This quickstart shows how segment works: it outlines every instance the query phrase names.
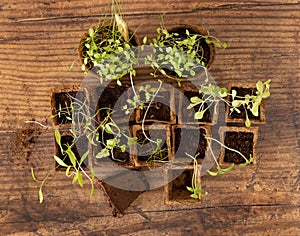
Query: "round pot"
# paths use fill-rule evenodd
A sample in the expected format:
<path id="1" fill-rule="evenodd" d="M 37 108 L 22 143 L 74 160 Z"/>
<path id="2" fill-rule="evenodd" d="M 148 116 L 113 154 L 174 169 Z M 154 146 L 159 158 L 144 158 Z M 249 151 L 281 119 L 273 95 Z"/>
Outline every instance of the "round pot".
<path id="1" fill-rule="evenodd" d="M 207 44 L 204 38 L 203 38 L 199 40 L 200 42 L 200 46 L 201 50 L 198 50 L 197 55 L 204 64 L 207 69 L 211 68 L 211 66 L 214 60 L 215 56 L 215 47 L 213 43 Z M 208 35 L 208 31 L 201 27 L 193 25 L 181 24 L 183 25 L 178 25 L 169 29 L 167 29 L 169 33 L 178 33 L 179 35 L 178 37 L 183 40 L 187 38 L 186 31 L 187 30 L 189 31 L 190 35 L 197 34 L 204 36 Z M 164 69 L 167 77 L 178 80 L 182 79 L 173 71 L 167 70 L 169 69 Z M 196 75 L 202 72 L 203 72 L 203 68 L 198 68 L 200 69 L 195 69 Z M 194 77 L 192 76 L 185 76 L 188 77 Z"/>
<path id="2" fill-rule="evenodd" d="M 96 44 L 101 42 L 101 41 L 105 39 L 109 39 L 111 36 L 110 31 L 112 27 L 111 23 L 108 22 L 106 23 L 94 26 L 93 27 L 94 31 L 95 30 L 100 27 L 101 27 L 102 32 L 98 32 L 99 36 L 100 37 L 96 38 Z M 82 64 L 83 66 L 85 56 L 87 53 L 88 49 L 85 45 L 85 41 L 89 34 L 88 31 L 82 36 L 78 48 L 79 57 Z M 129 42 L 131 46 L 140 46 L 141 44 L 141 42 L 139 38 L 134 31 L 129 30 L 130 40 Z M 94 66 L 92 61 L 89 59 L 87 63 L 86 65 L 85 63 L 85 70 L 86 72 L 90 70 Z"/>

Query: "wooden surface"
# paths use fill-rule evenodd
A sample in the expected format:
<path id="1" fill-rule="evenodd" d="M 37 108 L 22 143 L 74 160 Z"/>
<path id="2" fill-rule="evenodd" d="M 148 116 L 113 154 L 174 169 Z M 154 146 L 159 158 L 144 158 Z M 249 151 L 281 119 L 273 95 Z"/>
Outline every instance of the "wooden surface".
<path id="1" fill-rule="evenodd" d="M 226 1 L 220 0 L 206 1 L 170 0 L 150 2 L 143 0 L 125 0 L 123 6 L 126 19 L 131 29 L 137 29 L 141 38 L 146 35 L 151 38 L 159 24 L 159 15 L 166 11 L 165 24 L 171 26 L 180 23 L 198 24 L 205 27 L 214 35 L 228 43 L 228 50 L 218 50 L 211 72 L 218 85 L 224 85 L 231 80 L 254 81 L 272 79 L 271 96 L 266 102 L 266 123 L 259 128 L 259 142 L 257 147 L 258 165 L 244 169 L 237 168 L 227 175 L 215 178 L 206 176 L 202 179 L 204 190 L 210 193 L 200 204 L 173 206 L 164 205 L 162 188 L 142 194 L 127 211 L 123 218 L 114 218 L 101 191 L 97 191 L 93 199 L 89 200 L 89 187 L 87 183 L 83 189 L 78 186 L 71 186 L 70 182 L 61 171 L 50 178 L 45 187 L 45 203 L 38 204 L 38 185 L 31 180 L 30 167 L 35 166 L 39 178 L 45 175 L 47 170 L 53 166 L 54 140 L 52 131 L 27 124 L 23 121 L 33 119 L 47 125 L 52 125 L 49 116 L 51 112 L 50 101 L 50 89 L 79 85 L 83 77 L 75 49 L 82 35 L 92 25 L 96 25 L 107 1 L 99 0 L 51 0 L 23 0 L 19 1 L 1 0 L 0 5 L 0 200 L 0 235 L 7 235 L 144 235 L 300 235 L 300 150 L 300 125 L 299 48 L 300 4 L 296 1 L 270 0 L 266 1 L 254 0 L 248 1 L 238 0 Z M 73 72 L 68 72 L 68 68 L 74 62 Z"/>

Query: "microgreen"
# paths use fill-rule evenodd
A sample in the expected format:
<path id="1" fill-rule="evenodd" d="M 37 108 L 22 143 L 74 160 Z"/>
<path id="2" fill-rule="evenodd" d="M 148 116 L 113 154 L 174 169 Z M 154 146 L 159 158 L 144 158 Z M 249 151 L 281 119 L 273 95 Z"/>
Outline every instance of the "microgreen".
<path id="1" fill-rule="evenodd" d="M 186 186 L 187 190 L 191 192 L 192 193 L 190 196 L 195 199 L 199 199 L 202 197 L 207 195 L 208 194 L 207 192 L 203 193 L 202 192 L 201 184 L 200 179 L 200 172 L 197 160 L 197 156 L 198 155 L 194 156 L 189 155 L 191 154 L 185 153 L 188 157 L 192 158 L 193 162 L 193 172 L 191 186 Z"/>

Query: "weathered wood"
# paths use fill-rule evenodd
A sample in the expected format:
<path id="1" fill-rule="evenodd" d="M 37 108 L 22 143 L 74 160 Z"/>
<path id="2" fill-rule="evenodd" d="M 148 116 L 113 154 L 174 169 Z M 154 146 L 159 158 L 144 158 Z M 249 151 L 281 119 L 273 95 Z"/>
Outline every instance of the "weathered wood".
<path id="1" fill-rule="evenodd" d="M 81 37 L 90 26 L 97 24 L 99 17 L 103 17 L 106 1 L 102 0 L 20 1 L 2 0 L 0 4 L 0 173 L 1 180 L 0 191 L 0 235 L 14 234 L 19 235 L 119 235 L 123 234 L 134 235 L 152 234 L 189 235 L 299 235 L 300 205 L 300 141 L 300 88 L 299 84 L 300 4 L 295 0 L 281 1 L 283 0 L 222 1 L 218 0 L 206 1 L 171 0 L 150 2 L 145 0 L 122 0 L 125 17 L 131 29 L 138 29 L 137 34 L 141 37 L 154 37 L 160 22 L 159 16 L 164 12 L 168 13 L 163 20 L 168 27 L 181 23 L 194 24 L 203 26 L 220 39 L 228 43 L 228 50 L 217 50 L 216 58 L 210 71 L 217 84 L 226 85 L 229 80 L 250 81 L 272 79 L 271 96 L 266 102 L 266 124 L 260 125 L 257 149 L 258 159 L 257 165 L 245 168 L 237 167 L 229 174 L 216 177 L 204 176 L 202 180 L 204 190 L 210 193 L 201 203 L 176 206 L 164 205 L 163 188 L 144 193 L 138 197 L 128 209 L 123 218 L 112 218 L 110 209 L 102 192 L 97 190 L 93 199 L 89 199 L 90 187 L 87 180 L 83 188 L 71 185 L 71 180 L 66 178 L 64 172 L 54 172 L 45 185 L 45 203 L 38 204 L 38 184 L 31 179 L 30 167 L 35 166 L 37 178 L 41 178 L 47 174 L 49 169 L 54 167 L 54 139 L 52 130 L 24 123 L 25 120 L 35 120 L 51 127 L 50 89 L 67 87 L 80 84 L 84 76 L 81 71 L 76 49 Z M 74 62 L 73 72 L 69 72 L 68 68 Z"/>
<path id="2" fill-rule="evenodd" d="M 151 235 L 153 234 L 160 235 L 168 234 L 173 235 L 181 235 L 185 234 L 192 235 L 200 235 L 204 234 L 209 235 L 271 235 L 275 234 L 284 235 L 298 235 L 300 232 L 298 224 L 299 214 L 299 209 L 289 206 L 282 207 L 280 206 L 256 206 L 232 207 L 229 206 L 225 207 L 217 207 L 201 209 L 177 210 L 166 211 L 144 212 L 142 216 L 135 212 L 129 213 L 122 218 L 113 218 L 109 216 L 99 215 L 87 218 L 82 216 L 75 217 L 72 219 L 63 218 L 43 221 L 39 220 L 34 222 L 30 221 L 22 223 L 18 222 L 9 222 L 1 228 L 4 234 L 19 232 L 21 236 L 34 232 L 36 233 L 32 235 L 55 235 L 63 233 L 65 235 L 142 235 L 146 234 Z"/>

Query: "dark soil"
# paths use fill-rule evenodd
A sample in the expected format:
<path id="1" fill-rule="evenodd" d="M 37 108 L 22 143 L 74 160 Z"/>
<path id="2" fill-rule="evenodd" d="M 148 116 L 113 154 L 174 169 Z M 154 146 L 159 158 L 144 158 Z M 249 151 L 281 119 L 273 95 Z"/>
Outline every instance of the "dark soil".
<path id="1" fill-rule="evenodd" d="M 152 103 L 146 115 L 145 123 L 148 120 L 165 121 L 169 121 L 171 120 L 170 113 L 170 107 L 166 105 L 159 102 L 154 102 L 156 103 Z M 143 120 L 148 104 L 145 104 L 144 109 L 141 109 L 140 114 L 140 120 Z"/>
<path id="2" fill-rule="evenodd" d="M 188 153 L 190 155 L 195 156 L 197 155 L 196 159 L 204 159 L 205 155 L 205 152 L 207 148 L 207 142 L 205 138 L 206 132 L 206 130 L 200 127 L 195 127 L 194 129 L 188 128 L 175 128 L 175 143 L 173 148 L 175 148 L 175 158 L 185 158 L 189 161 L 192 161 L 190 157 L 189 157 L 184 153 Z"/>
<path id="3" fill-rule="evenodd" d="M 192 170 L 186 169 L 188 170 L 185 170 L 177 177 L 171 182 L 169 184 L 169 200 L 191 200 L 192 198 L 190 196 L 192 193 L 187 190 L 186 186 L 191 186 L 192 180 L 193 170 Z M 181 170 L 172 170 L 169 172 L 169 176 L 168 176 L 170 180 L 174 178 L 177 174 L 178 175 Z"/>
<path id="4" fill-rule="evenodd" d="M 159 100 L 160 101 L 154 101 L 151 105 L 147 113 L 145 122 L 146 121 L 147 123 L 147 120 L 166 121 L 170 121 L 171 120 L 171 116 L 170 114 L 171 110 L 169 106 L 170 102 L 170 93 L 168 92 L 158 92 L 157 96 Z M 144 103 L 144 108 L 140 110 L 140 120 L 143 120 L 148 104 L 147 102 L 145 105 Z M 142 93 L 141 96 L 141 100 L 145 100 L 145 99 Z"/>
<path id="5" fill-rule="evenodd" d="M 129 87 L 124 85 L 122 86 L 115 85 L 117 86 L 107 86 L 103 91 L 98 101 L 97 110 L 98 111 L 99 109 L 100 120 L 104 120 L 107 116 L 107 112 L 112 111 L 111 108 L 115 112 L 111 115 L 115 118 L 121 117 L 125 117 L 126 115 L 124 110 L 122 110 L 123 106 L 127 104 L 127 102 L 128 96 L 122 96 L 122 100 L 120 100 L 121 95 L 127 91 L 128 91 Z M 133 119 L 134 118 L 130 118 L 135 114 L 131 114 L 129 120 Z M 116 108 L 116 104 L 117 102 L 118 106 Z M 103 108 L 108 108 L 106 109 Z"/>
<path id="6" fill-rule="evenodd" d="M 195 120 L 194 118 L 194 114 L 199 111 L 200 105 L 195 106 L 193 109 L 187 109 L 186 110 L 187 106 L 191 103 L 185 104 L 186 103 L 182 104 L 182 123 L 194 121 L 210 123 L 212 122 L 212 120 L 210 112 L 213 108 L 207 110 L 204 114 L 202 119 Z M 198 92 L 186 91 L 185 90 L 184 95 L 190 102 L 190 98 L 197 96 L 198 97 L 202 98 L 202 97 Z M 207 104 L 205 102 L 204 108 L 207 108 Z"/>
<path id="7" fill-rule="evenodd" d="M 81 157 L 88 149 L 88 140 L 84 137 L 77 139 L 76 143 L 71 149 L 75 155 L 75 156 L 79 163 Z M 73 144 L 74 139 L 73 138 L 71 135 L 63 135 L 62 137 L 61 135 L 61 140 L 62 148 L 67 151 L 67 147 Z M 56 144 L 57 151 L 56 152 L 58 157 L 63 160 L 65 164 L 73 166 L 67 154 L 63 155 L 58 145 Z M 56 170 L 65 170 L 66 168 L 62 166 L 55 162 L 56 166 Z M 85 162 L 86 164 L 88 161 L 88 156 L 82 164 L 81 167 L 86 168 Z"/>
<path id="8" fill-rule="evenodd" d="M 224 144 L 228 147 L 234 149 L 242 153 L 246 158 L 250 158 L 250 154 L 253 155 L 253 150 L 254 142 L 253 144 L 254 134 L 250 132 L 227 132 L 225 133 L 225 137 Z M 244 158 L 239 155 L 238 153 L 225 149 L 225 151 L 224 162 L 228 162 L 238 164 L 244 163 L 245 162 Z"/>
<path id="9" fill-rule="evenodd" d="M 41 134 L 42 132 L 39 126 L 38 125 L 30 124 L 24 129 L 16 132 L 16 133 L 12 138 L 9 149 L 10 156 L 14 157 L 14 158 L 10 160 L 13 164 L 18 165 L 24 164 L 29 162 L 32 155 L 32 153 L 35 149 L 35 146 L 38 138 Z M 34 161 L 31 162 L 32 166 L 34 166 Z"/>
<path id="10" fill-rule="evenodd" d="M 147 147 L 146 149 L 144 145 L 149 145 L 150 141 L 146 139 L 141 129 L 136 132 L 136 134 L 138 145 L 138 154 L 139 152 L 138 159 L 140 161 L 150 161 L 161 160 L 168 161 L 168 156 L 169 156 L 167 143 L 165 142 L 160 145 L 160 147 L 159 152 L 153 155 L 153 156 L 148 152 L 154 151 L 156 147 L 155 143 L 151 146 L 152 148 Z M 163 140 L 166 138 L 166 132 L 167 131 L 158 129 L 150 132 L 155 135 L 154 137 L 150 135 L 148 130 L 145 130 L 147 137 L 155 141 L 159 138 Z M 143 155 L 143 153 L 147 154 L 149 155 Z"/>
<path id="11" fill-rule="evenodd" d="M 236 90 L 237 92 L 237 96 L 244 96 L 248 94 L 251 95 L 255 95 L 256 89 L 254 88 L 248 88 L 236 87 L 232 87 L 230 92 L 232 92 L 232 90 Z M 239 113 L 235 111 L 231 113 L 229 112 L 228 118 L 234 119 L 232 118 L 246 119 L 246 114 L 245 109 L 241 106 L 239 110 L 242 111 Z M 257 117 L 253 115 L 251 111 L 248 109 L 247 108 L 247 112 L 249 119 L 255 120 L 259 120 L 260 118 L 260 107 L 259 110 L 259 114 Z M 230 98 L 230 102 L 232 102 L 231 96 Z"/>

